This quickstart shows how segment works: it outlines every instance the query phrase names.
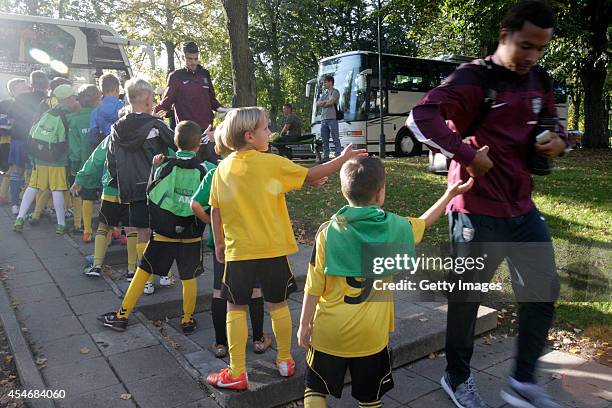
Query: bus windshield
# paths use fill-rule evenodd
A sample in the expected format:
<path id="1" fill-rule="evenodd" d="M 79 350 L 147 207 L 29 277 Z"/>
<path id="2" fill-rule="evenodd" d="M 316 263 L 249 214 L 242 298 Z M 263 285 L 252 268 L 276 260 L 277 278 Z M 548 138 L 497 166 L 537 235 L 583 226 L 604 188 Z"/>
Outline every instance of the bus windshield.
<path id="1" fill-rule="evenodd" d="M 359 75 L 363 68 L 363 64 L 365 59 L 363 55 L 349 55 L 328 60 L 322 63 L 320 67 L 313 107 L 312 123 L 321 121 L 321 107 L 316 106 L 316 102 L 323 92 L 323 80 L 325 76 L 330 76 L 334 77 L 334 88 L 338 90 L 340 94 L 340 98 L 338 106 L 344 113 L 344 121 L 366 120 L 365 108 L 366 110 L 366 84 L 365 77 Z"/>

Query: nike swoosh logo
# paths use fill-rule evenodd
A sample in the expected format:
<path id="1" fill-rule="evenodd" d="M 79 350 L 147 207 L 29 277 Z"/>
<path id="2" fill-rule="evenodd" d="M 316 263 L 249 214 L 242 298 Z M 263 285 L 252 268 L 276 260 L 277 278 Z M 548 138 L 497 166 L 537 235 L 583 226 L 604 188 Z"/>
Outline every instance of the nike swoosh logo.
<path id="1" fill-rule="evenodd" d="M 384 381 L 383 380 L 383 384 L 387 383 L 392 380 L 388 379 Z"/>
<path id="2" fill-rule="evenodd" d="M 182 81 L 183 84 L 186 84 L 190 82 L 189 80 L 185 81 Z"/>
<path id="3" fill-rule="evenodd" d="M 223 383 L 220 381 L 218 381 L 217 384 L 218 387 L 224 388 L 229 387 L 240 384 L 242 382 L 240 381 L 229 383 Z"/>
<path id="4" fill-rule="evenodd" d="M 493 109 L 506 105 L 508 103 L 503 102 L 505 103 L 501 103 L 493 105 L 490 107 Z"/>

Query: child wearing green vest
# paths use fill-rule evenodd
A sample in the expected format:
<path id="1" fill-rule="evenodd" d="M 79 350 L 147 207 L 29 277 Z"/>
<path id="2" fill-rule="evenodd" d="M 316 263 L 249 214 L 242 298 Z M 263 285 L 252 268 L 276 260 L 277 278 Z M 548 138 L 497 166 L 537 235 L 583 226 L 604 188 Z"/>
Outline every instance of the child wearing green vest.
<path id="1" fill-rule="evenodd" d="M 89 140 L 90 125 L 92 112 L 100 103 L 101 93 L 95 85 L 83 85 L 79 90 L 78 99 L 81 106 L 81 111 L 68 115 L 68 120 L 70 128 L 68 133 L 69 151 L 68 156 L 71 182 L 73 182 L 77 173 L 88 159 L 93 150 Z M 85 188 L 80 190 L 78 195 L 74 195 L 72 200 L 74 216 L 74 227 L 76 231 L 81 231 L 81 222 L 83 222 L 83 242 L 91 242 L 92 228 L 92 219 L 93 203 L 98 197 L 98 185 L 93 188 Z"/>
<path id="2" fill-rule="evenodd" d="M 106 152 L 110 138 L 110 134 L 102 140 L 76 174 L 74 183 L 71 188 L 72 194 L 80 194 L 81 190 L 91 191 L 97 189 L 102 183 L 102 202 L 99 213 L 99 221 L 94 242 L 94 253 L 92 265 L 83 270 L 86 276 L 97 277 L 102 274 L 102 265 L 107 247 L 112 237 L 113 227 L 126 226 L 128 222 L 129 209 L 127 203 L 120 202 L 118 189 L 110 185 L 111 176 L 106 165 Z M 136 244 L 137 236 L 135 232 L 130 232 L 127 236 L 128 241 L 127 250 L 128 259 L 127 274 L 129 282 L 135 271 L 135 266 L 137 258 Z"/>
<path id="3" fill-rule="evenodd" d="M 68 189 L 66 173 L 68 157 L 68 147 L 67 136 L 69 128 L 67 115 L 80 109 L 77 94 L 70 85 L 62 84 L 55 88 L 52 95 L 58 100 L 58 105 L 45 113 L 33 127 L 30 133 L 31 138 L 28 143 L 28 150 L 33 159 L 33 167 L 28 188 L 24 193 L 18 215 L 13 228 L 17 232 L 22 232 L 25 216 L 29 208 L 34 201 L 38 192 L 48 189 L 52 191 L 53 204 L 56 212 L 57 221 L 56 234 L 62 234 L 66 232 L 64 205 L 64 192 Z"/>
<path id="4" fill-rule="evenodd" d="M 447 205 L 453 197 L 470 189 L 473 184 L 473 178 L 463 185 L 460 181 L 449 187 L 443 196 L 419 218 L 402 217 L 382 209 L 385 197 L 385 169 L 381 159 L 366 156 L 354 158 L 343 164 L 340 174 L 342 193 L 349 204 L 338 211 L 331 219 L 320 227 L 309 266 L 299 327 L 297 332 L 298 344 L 308 350 L 304 406 L 310 408 L 325 408 L 327 394 L 341 398 L 346 370 L 350 369 L 352 385 L 351 395 L 359 401 L 359 407 L 382 408 L 381 397 L 393 387 L 390 353 L 388 349 L 389 332 L 393 330 L 393 296 L 388 290 L 378 290 L 374 281 L 393 282 L 393 277 L 388 274 L 372 274 L 372 265 L 362 265 L 366 249 L 377 247 L 376 253 L 415 255 L 415 244 L 420 242 L 426 229 L 442 216 Z"/>
<path id="5" fill-rule="evenodd" d="M 185 334 L 193 333 L 197 325 L 193 315 L 195 309 L 197 289 L 197 277 L 203 272 L 202 261 L 202 236 L 205 224 L 196 217 L 191 209 L 190 202 L 207 171 L 195 156 L 200 146 L 200 126 L 191 121 L 183 121 L 178 124 L 175 130 L 174 142 L 178 149 L 175 157 L 168 158 L 160 154 L 153 158 L 154 173 L 147 189 L 148 207 L 150 215 L 151 236 L 139 266 L 119 309 L 99 316 L 98 320 L 105 326 L 117 331 L 126 331 L 128 318 L 142 293 L 147 282 L 152 275 L 166 276 L 175 260 L 183 288 L 183 314 L 181 322 L 182 330 Z"/>

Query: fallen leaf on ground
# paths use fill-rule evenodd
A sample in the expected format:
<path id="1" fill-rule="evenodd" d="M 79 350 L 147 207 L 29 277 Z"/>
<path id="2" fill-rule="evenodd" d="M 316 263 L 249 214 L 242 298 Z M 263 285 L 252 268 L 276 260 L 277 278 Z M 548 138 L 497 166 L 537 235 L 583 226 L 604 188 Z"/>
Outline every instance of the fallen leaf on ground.
<path id="1" fill-rule="evenodd" d="M 47 358 L 40 357 L 36 359 L 36 364 L 38 365 L 42 365 L 46 363 L 47 362 Z"/>
<path id="2" fill-rule="evenodd" d="M 128 400 L 132 398 L 132 395 L 128 393 L 123 393 L 125 394 L 121 394 L 120 398 L 124 400 Z"/>
<path id="3" fill-rule="evenodd" d="M 90 351 L 90 349 L 86 347 L 81 347 L 80 349 L 80 353 L 83 354 L 88 354 Z"/>

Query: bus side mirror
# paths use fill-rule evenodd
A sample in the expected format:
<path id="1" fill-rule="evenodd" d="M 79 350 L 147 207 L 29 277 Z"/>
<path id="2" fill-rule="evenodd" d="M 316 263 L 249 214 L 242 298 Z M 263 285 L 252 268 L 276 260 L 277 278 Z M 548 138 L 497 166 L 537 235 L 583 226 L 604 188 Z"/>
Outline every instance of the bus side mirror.
<path id="1" fill-rule="evenodd" d="M 370 68 L 365 70 L 364 70 L 359 73 L 359 76 L 364 77 L 368 75 L 372 75 L 373 74 L 373 70 Z"/>
<path id="2" fill-rule="evenodd" d="M 307 98 L 310 97 L 312 85 L 316 84 L 317 79 L 316 78 L 310 79 L 312 80 L 307 81 L 305 91 L 305 95 Z"/>

